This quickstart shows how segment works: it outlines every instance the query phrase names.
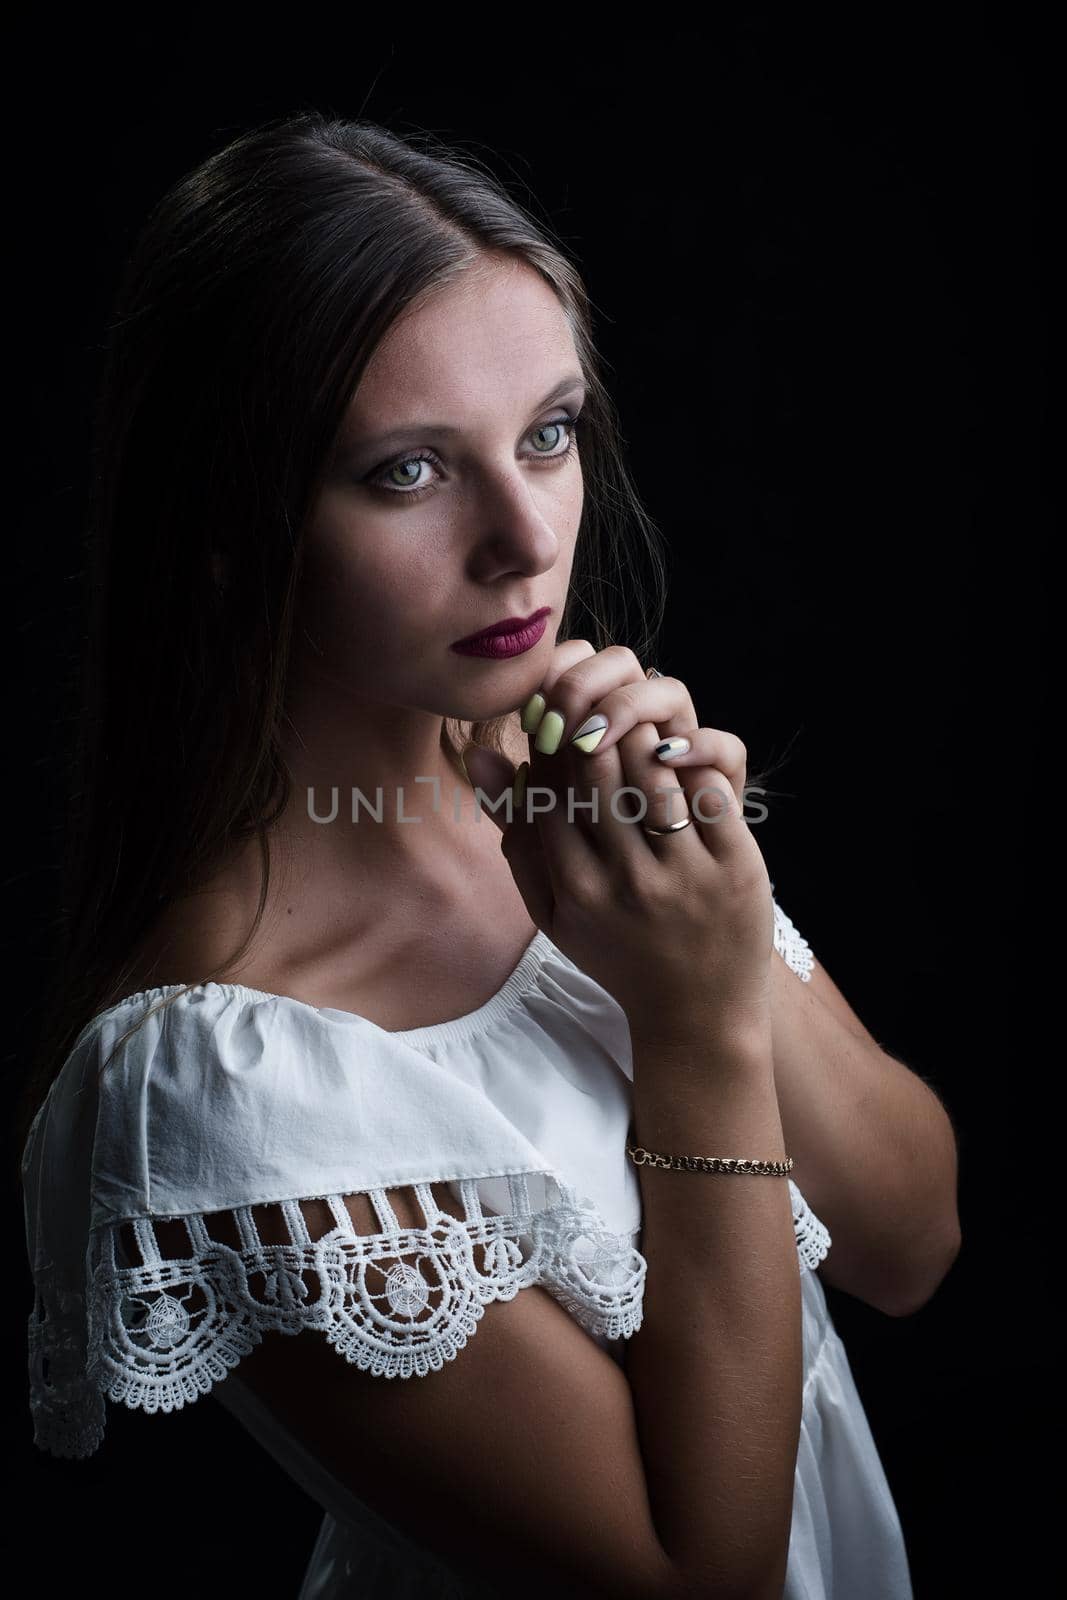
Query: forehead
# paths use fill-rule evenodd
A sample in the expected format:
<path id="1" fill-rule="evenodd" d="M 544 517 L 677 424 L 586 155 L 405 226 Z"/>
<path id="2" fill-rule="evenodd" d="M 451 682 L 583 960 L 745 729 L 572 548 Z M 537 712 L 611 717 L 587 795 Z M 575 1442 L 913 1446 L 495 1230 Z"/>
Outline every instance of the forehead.
<path id="1" fill-rule="evenodd" d="M 523 262 L 509 262 L 471 268 L 458 280 L 434 291 L 416 308 L 406 312 L 390 328 L 375 351 L 349 406 L 349 422 L 356 428 L 416 415 L 453 416 L 458 423 L 489 405 L 533 403 L 552 388 L 564 373 L 582 369 L 563 307 L 550 285 Z"/>

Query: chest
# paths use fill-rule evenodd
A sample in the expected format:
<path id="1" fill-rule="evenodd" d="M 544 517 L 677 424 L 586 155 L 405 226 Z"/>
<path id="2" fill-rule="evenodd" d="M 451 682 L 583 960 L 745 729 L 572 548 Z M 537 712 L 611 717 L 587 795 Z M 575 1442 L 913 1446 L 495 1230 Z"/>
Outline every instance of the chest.
<path id="1" fill-rule="evenodd" d="M 288 916 L 286 907 L 265 919 L 261 935 L 239 966 L 226 965 L 228 954 L 239 947 L 250 913 L 242 904 L 239 915 L 228 916 L 219 898 L 192 898 L 170 908 L 135 966 L 127 970 L 120 992 L 127 994 L 160 985 L 198 983 L 211 978 L 363 1016 L 388 1032 L 406 1031 L 469 1015 L 497 994 L 515 969 L 537 931 L 502 857 L 480 867 L 450 892 L 406 893 L 400 905 L 374 910 L 365 903 L 355 924 L 338 915 L 318 915 L 323 896 L 308 892 Z"/>

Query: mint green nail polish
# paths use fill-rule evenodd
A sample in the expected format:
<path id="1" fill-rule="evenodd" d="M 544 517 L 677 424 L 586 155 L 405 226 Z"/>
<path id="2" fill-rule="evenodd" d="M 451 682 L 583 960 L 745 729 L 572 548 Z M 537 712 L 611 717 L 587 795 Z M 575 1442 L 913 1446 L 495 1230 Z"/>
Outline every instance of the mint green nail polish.
<path id="1" fill-rule="evenodd" d="M 538 726 L 544 713 L 546 703 L 545 699 L 539 692 L 535 692 L 528 700 L 523 708 L 521 718 L 521 727 L 523 732 L 532 733 Z"/>
<path id="2" fill-rule="evenodd" d="M 555 753 L 558 748 L 565 725 L 565 717 L 555 710 L 546 712 L 540 722 L 535 740 L 535 748 L 540 752 L 546 754 Z"/>

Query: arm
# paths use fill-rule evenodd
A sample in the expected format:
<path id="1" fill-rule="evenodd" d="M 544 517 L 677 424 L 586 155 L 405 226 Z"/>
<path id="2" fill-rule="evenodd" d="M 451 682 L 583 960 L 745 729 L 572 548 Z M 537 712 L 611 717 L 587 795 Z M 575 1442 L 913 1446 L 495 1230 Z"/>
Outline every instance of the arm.
<path id="1" fill-rule="evenodd" d="M 809 982 L 801 982 L 776 950 L 772 960 L 772 1021 L 775 1079 L 787 1146 L 796 1161 L 795 1180 L 811 1207 L 829 1229 L 834 1246 L 818 1270 L 824 1280 L 891 1315 L 909 1314 L 929 1300 L 954 1260 L 961 1244 L 957 1205 L 957 1150 L 954 1130 L 946 1109 L 929 1084 L 878 1045 L 816 959 Z"/>
<path id="2" fill-rule="evenodd" d="M 803 1375 L 801 1283 L 787 1178 L 684 1172 L 641 1165 L 642 1247 L 648 1261 L 644 1323 L 625 1353 L 653 1510 L 664 1544 L 696 1582 L 695 1595 L 780 1600 L 786 1576 L 802 1405 Z M 702 1071 L 718 1050 L 705 1035 L 703 1049 L 673 1042 L 661 1017 L 659 1031 L 635 1035 L 634 1130 L 636 1143 L 667 1153 L 752 1156 L 780 1160 L 791 1154 L 782 1127 L 769 1050 L 761 1045 L 742 1071 Z"/>
<path id="3" fill-rule="evenodd" d="M 625 1373 L 538 1284 L 525 1287 L 511 1301 L 488 1304 L 456 1358 L 422 1377 L 387 1380 L 351 1366 L 312 1328 L 290 1338 L 270 1333 L 243 1361 L 240 1375 L 290 1433 L 363 1502 L 460 1570 L 516 1597 L 552 1595 L 586 1600 L 780 1600 L 786 1564 L 801 1408 L 802 1364 L 799 1266 L 785 1179 L 641 1169 L 647 1273 L 643 1324 L 630 1336 Z M 785 1153 L 769 1054 L 754 1061 L 740 1046 L 710 1062 L 708 1041 L 667 1040 L 659 1030 L 652 1043 L 637 1043 L 640 1083 L 635 1102 L 635 1137 L 655 1149 L 711 1149 L 779 1158 Z M 358 1232 L 378 1235 L 381 1224 L 365 1194 L 345 1202 Z M 414 1203 L 395 1190 L 388 1197 L 403 1228 L 422 1225 Z M 385 1239 L 370 1274 L 377 1294 L 394 1269 Z M 333 1221 L 305 1200 L 300 1207 L 313 1238 Z M 702 1091 L 712 1066 L 720 1089 L 713 1098 Z M 434 1188 L 438 1204 L 459 1218 L 464 1213 Z M 714 1262 L 713 1273 L 694 1274 L 696 1259 Z"/>

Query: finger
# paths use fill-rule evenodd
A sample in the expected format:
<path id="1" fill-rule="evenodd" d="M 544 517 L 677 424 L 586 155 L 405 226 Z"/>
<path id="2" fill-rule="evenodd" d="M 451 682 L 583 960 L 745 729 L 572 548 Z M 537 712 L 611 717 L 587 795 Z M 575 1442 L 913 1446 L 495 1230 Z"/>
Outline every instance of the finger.
<path id="1" fill-rule="evenodd" d="M 526 809 L 520 802 L 529 766 L 527 761 L 515 769 L 507 758 L 494 750 L 472 743 L 462 752 L 462 763 L 472 784 L 477 824 L 483 815 L 488 815 L 501 833 L 501 848 L 531 919 L 548 933 L 552 929 L 555 903 L 551 879 L 536 826 L 522 821 Z"/>
<path id="2" fill-rule="evenodd" d="M 725 730 L 688 727 L 679 734 L 661 739 L 652 752 L 662 764 L 672 770 L 684 769 L 687 776 L 679 779 L 691 795 L 703 780 L 693 771 L 703 767 L 714 768 L 727 778 L 740 807 L 744 806 L 747 769 L 747 749 L 739 737 Z"/>
<path id="3" fill-rule="evenodd" d="M 526 809 L 522 799 L 529 764 L 524 762 L 518 770 L 518 797 L 513 808 L 513 820 L 502 831 L 501 848 L 531 919 L 550 936 L 555 923 L 556 895 L 537 824 L 526 820 Z"/>
<path id="4" fill-rule="evenodd" d="M 562 641 L 555 646 L 549 663 L 538 689 L 533 692 L 522 707 L 521 725 L 522 731 L 528 734 L 532 745 L 538 727 L 547 708 L 546 697 L 561 676 L 580 661 L 597 655 L 593 645 L 585 639 Z"/>
<path id="5" fill-rule="evenodd" d="M 637 867 L 649 858 L 644 827 L 666 828 L 687 818 L 689 811 L 685 790 L 679 778 L 655 759 L 653 752 L 659 740 L 658 729 L 644 722 L 623 735 L 604 755 L 606 761 L 617 753 L 619 777 L 614 786 L 615 801 L 609 804 L 601 819 L 602 838 L 608 849 Z M 702 846 L 698 838 L 693 851 L 693 841 L 687 841 L 682 852 L 672 852 L 672 860 L 695 859 Z M 592 756 L 577 759 L 581 770 L 599 760 L 602 752 L 598 749 Z"/>
<path id="6" fill-rule="evenodd" d="M 602 760 L 588 773 L 576 769 L 568 757 L 576 752 L 584 762 L 600 751 L 608 752 L 634 726 L 646 725 L 641 747 L 647 755 L 647 738 L 659 743 L 657 728 L 648 721 L 653 709 L 664 727 L 691 726 L 697 717 L 685 685 L 675 678 L 649 680 L 632 649 L 616 645 L 597 653 L 588 653 L 569 667 L 557 659 L 551 682 L 546 677 L 545 709 L 533 738 L 531 783 L 553 790 L 556 802 L 548 828 L 553 830 L 564 817 L 569 827 L 579 827 L 597 853 L 629 851 L 639 858 L 640 842 L 633 838 L 632 814 L 639 809 L 656 826 L 685 815 L 683 786 L 674 780 L 645 781 L 645 792 L 633 797 L 625 796 L 620 765 Z M 605 738 L 604 706 L 615 707 L 610 738 Z M 572 744 L 592 722 L 588 748 Z M 603 841 L 595 837 L 601 825 L 607 832 Z M 654 787 L 674 792 L 655 794 Z M 558 768 L 567 768 L 566 779 Z"/>
<path id="7" fill-rule="evenodd" d="M 601 749 L 620 739 L 641 723 L 653 724 L 660 732 L 661 738 L 671 737 L 694 726 L 698 720 L 693 701 L 686 684 L 675 677 L 662 676 L 656 680 L 630 679 L 606 689 L 591 701 L 582 701 L 575 710 L 573 728 L 569 721 L 564 737 L 568 740 L 584 739 L 579 749 L 586 750 L 589 742 L 599 733 L 593 748 Z M 563 685 L 557 688 L 557 698 L 564 698 Z M 577 673 L 568 675 L 568 684 L 577 677 Z"/>
<path id="8" fill-rule="evenodd" d="M 488 815 L 502 832 L 508 824 L 507 796 L 511 791 L 517 770 L 505 756 L 487 747 L 470 743 L 461 754 L 461 761 L 471 783 L 477 812 Z"/>
<path id="9" fill-rule="evenodd" d="M 662 748 L 663 764 L 680 765 L 667 742 L 693 730 L 696 717 L 691 695 L 682 680 L 662 675 L 648 679 L 631 651 L 620 648 L 606 651 L 563 672 L 552 687 L 550 709 L 558 713 L 552 736 L 562 747 L 582 738 L 586 743 L 577 746 L 585 755 L 604 751 L 646 722 L 661 734 L 653 753 Z M 747 751 L 738 736 L 710 728 L 699 733 L 699 761 L 692 764 L 715 770 L 689 775 L 678 783 L 644 785 L 649 826 L 665 826 L 680 816 L 681 791 L 694 796 L 703 813 L 699 820 L 707 825 L 718 825 L 729 810 L 729 796 L 717 797 L 715 774 L 726 777 L 739 809 L 743 814 Z M 601 789 L 609 775 L 599 768 L 584 797 Z M 638 748 L 641 757 L 648 753 L 644 734 Z M 607 826 L 619 820 L 615 814 L 608 814 Z M 611 841 L 613 849 L 621 847 L 621 837 Z M 615 688 L 606 687 L 615 678 Z"/>
<path id="10" fill-rule="evenodd" d="M 646 683 L 640 664 L 632 649 L 622 646 L 611 646 L 601 651 L 588 654 L 567 665 L 553 661 L 553 676 L 547 679 L 541 692 L 546 706 L 534 734 L 534 746 L 543 753 L 552 754 L 572 738 L 595 704 L 610 691 L 627 683 Z M 689 721 L 698 721 L 694 712 Z"/>
<path id="11" fill-rule="evenodd" d="M 701 850 L 707 850 L 724 859 L 748 832 L 742 809 L 743 801 L 736 796 L 728 777 L 714 766 L 703 766 L 673 774 L 653 754 L 658 741 L 656 730 L 645 723 L 622 738 L 618 744 L 626 785 L 647 797 L 647 813 L 639 819 L 650 827 L 665 827 L 689 817 L 689 825 L 668 834 L 648 834 L 644 827 L 628 825 L 632 841 L 631 857 L 641 844 L 659 858 L 684 867 L 687 862 L 696 868 Z"/>
<path id="12" fill-rule="evenodd" d="M 554 830 L 564 830 L 589 847 L 599 873 L 625 862 L 636 876 L 642 866 L 647 870 L 648 856 L 634 819 L 650 820 L 656 825 L 687 816 L 684 790 L 673 774 L 663 769 L 649 754 L 659 737 L 656 729 L 647 724 L 626 737 L 643 740 L 644 758 L 640 768 L 645 777 L 640 788 L 623 767 L 622 745 L 614 744 L 606 751 L 585 755 L 572 746 L 564 746 L 556 755 L 544 758 L 550 774 L 548 786 L 555 797 L 556 811 L 544 820 L 544 832 L 551 838 Z M 652 792 L 654 785 L 662 789 L 674 787 L 674 808 L 668 815 L 669 797 Z"/>
<path id="13" fill-rule="evenodd" d="M 531 734 L 529 768 L 526 780 L 523 813 L 536 826 L 553 892 L 559 898 L 569 891 L 581 893 L 583 886 L 593 890 L 599 869 L 593 844 L 572 812 L 568 815 L 566 778 L 557 755 L 539 748 L 535 734 Z M 578 661 L 592 658 L 596 653 L 587 641 L 570 641 L 558 647 L 553 667 L 567 672 L 566 660 Z M 560 673 L 558 669 L 554 675 L 557 682 Z"/>

